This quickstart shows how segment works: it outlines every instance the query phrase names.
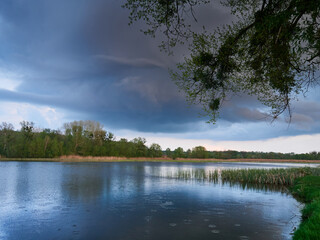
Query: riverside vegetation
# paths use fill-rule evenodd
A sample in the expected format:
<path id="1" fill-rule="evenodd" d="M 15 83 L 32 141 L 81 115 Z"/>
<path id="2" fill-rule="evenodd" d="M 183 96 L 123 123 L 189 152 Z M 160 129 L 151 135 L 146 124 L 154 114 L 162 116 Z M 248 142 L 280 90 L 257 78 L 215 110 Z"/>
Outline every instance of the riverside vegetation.
<path id="1" fill-rule="evenodd" d="M 124 138 L 116 140 L 114 134 L 105 130 L 99 122 L 91 121 L 76 121 L 64 124 L 63 128 L 60 130 L 42 129 L 36 128 L 33 122 L 22 121 L 20 130 L 14 130 L 13 124 L 7 123 L 0 124 L 0 156 L 7 158 L 55 158 L 63 156 L 75 155 L 84 157 L 91 156 L 95 157 L 102 156 L 107 156 L 133 158 L 139 157 L 154 158 L 166 157 L 175 159 L 180 158 L 211 159 L 275 159 L 320 160 L 320 152 L 314 152 L 302 154 L 286 153 L 288 154 L 269 152 L 270 153 L 256 152 L 218 151 L 208 151 L 202 146 L 198 146 L 192 149 L 185 151 L 180 147 L 173 150 L 170 149 L 162 150 L 159 144 L 154 143 L 146 147 L 146 139 L 138 137 L 130 141 Z"/>
<path id="2" fill-rule="evenodd" d="M 175 174 L 168 176 L 170 177 L 187 180 L 192 179 L 204 181 L 204 180 L 216 182 L 220 179 L 224 183 L 228 183 L 232 184 L 239 183 L 245 188 L 249 188 L 254 184 L 259 187 L 263 186 L 274 187 L 272 186 L 287 187 L 292 194 L 305 203 L 305 207 L 302 211 L 302 222 L 299 227 L 294 233 L 293 240 L 316 240 L 320 239 L 320 167 L 317 168 L 297 168 L 275 169 L 232 169 L 208 171 L 202 170 L 190 170 L 180 171 Z"/>

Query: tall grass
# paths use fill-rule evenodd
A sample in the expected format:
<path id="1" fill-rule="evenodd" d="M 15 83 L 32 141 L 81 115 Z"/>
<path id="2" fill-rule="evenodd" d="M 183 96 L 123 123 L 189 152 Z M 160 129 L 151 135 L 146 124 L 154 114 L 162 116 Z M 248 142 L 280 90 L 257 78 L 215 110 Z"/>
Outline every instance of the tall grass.
<path id="1" fill-rule="evenodd" d="M 171 172 L 171 171 L 166 172 L 162 177 L 169 178 L 179 179 L 184 180 L 197 180 L 204 181 L 217 182 L 219 179 L 219 174 L 218 170 L 211 171 L 207 171 L 204 169 L 190 169 L 186 170 L 180 170 Z"/>
<path id="2" fill-rule="evenodd" d="M 228 181 L 229 182 L 251 183 L 260 184 L 284 185 L 288 186 L 293 185 L 296 179 L 309 175 L 320 175 L 320 169 L 310 168 L 283 168 L 281 169 L 243 169 L 221 170 L 221 178 L 222 182 Z"/>
<path id="3" fill-rule="evenodd" d="M 305 168 L 287 168 L 265 169 L 235 169 L 213 170 L 207 171 L 203 169 L 199 169 L 181 170 L 175 172 L 171 172 L 167 173 L 164 177 L 180 179 L 187 180 L 205 180 L 213 182 L 218 182 L 219 180 L 223 183 L 240 183 L 244 185 L 247 184 L 265 185 L 288 186 L 292 186 L 296 179 L 309 175 L 320 176 L 320 168 L 311 168 L 307 167 Z"/>

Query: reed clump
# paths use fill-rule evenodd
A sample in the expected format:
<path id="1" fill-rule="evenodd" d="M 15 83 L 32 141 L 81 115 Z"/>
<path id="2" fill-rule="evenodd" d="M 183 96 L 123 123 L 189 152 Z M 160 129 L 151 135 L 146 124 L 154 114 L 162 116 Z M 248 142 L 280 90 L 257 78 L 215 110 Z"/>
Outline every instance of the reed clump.
<path id="1" fill-rule="evenodd" d="M 280 168 L 276 169 L 243 169 L 221 170 L 221 178 L 222 182 L 234 182 L 245 183 L 264 184 L 281 185 L 292 186 L 296 179 L 309 175 L 313 175 L 320 176 L 320 169 L 316 168 Z"/>
<path id="2" fill-rule="evenodd" d="M 218 182 L 220 179 L 222 183 L 235 183 L 248 184 L 263 185 L 286 186 L 291 186 L 294 184 L 295 180 L 305 176 L 311 175 L 316 176 L 320 176 L 320 168 L 314 168 L 306 167 L 304 168 L 286 168 L 264 169 L 228 169 L 218 170 L 218 169 L 207 171 L 203 169 L 199 169 L 181 170 L 166 175 L 165 177 L 187 180 L 198 180 L 205 181 Z"/>
<path id="3" fill-rule="evenodd" d="M 167 177 L 185 180 L 197 180 L 204 181 L 217 182 L 219 179 L 219 174 L 218 170 L 208 171 L 207 171 L 203 169 L 192 169 L 188 170 L 180 170 L 171 174 L 165 176 Z"/>

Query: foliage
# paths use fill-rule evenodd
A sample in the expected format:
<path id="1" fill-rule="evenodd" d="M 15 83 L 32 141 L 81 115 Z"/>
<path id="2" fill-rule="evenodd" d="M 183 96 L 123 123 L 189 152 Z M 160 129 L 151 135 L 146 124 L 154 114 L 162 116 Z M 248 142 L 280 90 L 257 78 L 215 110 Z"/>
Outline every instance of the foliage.
<path id="1" fill-rule="evenodd" d="M 231 25 L 226 25 L 211 32 L 204 31 L 200 32 L 192 31 L 189 18 L 196 20 L 193 9 L 198 5 L 207 4 L 211 1 L 199 0 L 127 0 L 123 7 L 130 9 L 130 23 L 141 19 L 150 27 L 145 33 L 154 36 L 157 31 L 161 31 L 168 39 L 161 46 L 169 50 L 178 43 L 182 43 L 186 40 L 191 39 L 190 47 L 191 55 L 182 63 L 178 65 L 178 72 L 172 72 L 172 76 L 179 87 L 187 93 L 189 100 L 193 103 L 201 103 L 214 122 L 226 97 L 239 92 L 257 96 L 262 103 L 271 109 L 271 115 L 274 119 L 287 110 L 291 118 L 291 111 L 290 104 L 299 94 L 307 92 L 310 86 L 315 86 L 318 81 L 317 71 L 319 70 L 320 56 L 320 0 L 224 0 L 220 3 L 229 8 L 236 19 Z"/>
<path id="2" fill-rule="evenodd" d="M 166 157 L 172 157 L 171 150 L 172 149 L 168 148 L 165 150 L 165 153 Z"/>
<path id="3" fill-rule="evenodd" d="M 151 157 L 162 157 L 162 150 L 160 145 L 155 143 L 154 143 L 149 147 L 149 151 L 148 155 Z"/>
<path id="4" fill-rule="evenodd" d="M 201 146 L 196 146 L 198 147 L 193 148 L 191 154 L 192 158 L 208 158 L 209 155 L 208 152 L 205 147 Z"/>
<path id="5" fill-rule="evenodd" d="M 163 41 L 160 47 L 164 50 L 168 50 L 173 47 L 178 43 L 183 43 L 185 38 L 191 37 L 192 33 L 190 30 L 191 25 L 186 22 L 183 15 L 187 14 L 192 15 L 195 19 L 193 8 L 198 5 L 210 2 L 207 0 L 127 0 L 123 7 L 130 9 L 130 17 L 129 15 L 130 24 L 138 20 L 144 20 L 148 27 L 148 28 L 142 31 L 146 34 L 150 35 L 154 37 L 157 31 L 161 31 L 164 35 L 168 36 L 167 41 Z"/>
<path id="6" fill-rule="evenodd" d="M 307 176 L 297 181 L 295 185 L 292 190 L 294 194 L 298 196 L 303 199 L 306 204 L 302 212 L 302 216 L 303 220 L 299 228 L 294 234 L 293 239 L 296 240 L 307 240 L 320 239 L 319 231 L 320 215 L 320 176 Z"/>
<path id="7" fill-rule="evenodd" d="M 179 147 L 175 149 L 172 155 L 173 159 L 180 158 L 184 158 L 185 156 L 185 152 L 184 154 L 183 148 Z"/>

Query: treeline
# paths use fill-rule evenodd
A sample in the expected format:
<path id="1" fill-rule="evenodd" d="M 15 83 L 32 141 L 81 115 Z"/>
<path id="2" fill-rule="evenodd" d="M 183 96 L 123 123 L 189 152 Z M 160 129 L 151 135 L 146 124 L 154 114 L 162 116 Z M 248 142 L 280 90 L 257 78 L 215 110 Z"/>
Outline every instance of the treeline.
<path id="1" fill-rule="evenodd" d="M 20 130 L 14 130 L 13 124 L 7 123 L 0 124 L 0 156 L 8 158 L 53 158 L 65 155 L 94 156 L 134 157 L 167 157 L 175 159 L 178 158 L 197 158 L 236 159 L 288 159 L 311 160 L 320 160 L 320 152 L 315 152 L 300 154 L 288 153 L 288 154 L 269 152 L 270 153 L 258 152 L 219 151 L 207 151 L 204 147 L 200 146 L 185 151 L 180 147 L 173 150 L 168 148 L 163 151 L 159 144 L 154 143 L 147 147 L 145 138 L 137 137 L 130 141 L 124 138 L 117 141 L 113 133 L 105 131 L 103 127 L 99 122 L 91 121 L 76 121 L 64 124 L 63 130 L 37 129 L 33 122 L 22 121 Z"/>
<path id="2" fill-rule="evenodd" d="M 36 129 L 33 122 L 22 121 L 20 130 L 15 131 L 12 124 L 4 123 L 0 124 L 0 155 L 9 158 L 53 158 L 65 155 L 96 156 L 108 156 L 131 157 L 162 157 L 163 153 L 159 144 L 153 144 L 149 147 L 146 146 L 146 139 L 138 137 L 130 141 L 123 138 L 118 141 L 116 141 L 113 133 L 105 131 L 100 123 L 92 121 L 76 121 L 64 124 L 63 131 L 46 129 Z"/>
<path id="3" fill-rule="evenodd" d="M 226 159 L 276 159 L 311 160 L 320 160 L 320 152 L 316 152 L 316 151 L 308 153 L 297 154 L 293 153 L 288 153 L 266 152 L 255 152 L 235 151 L 231 150 L 225 151 L 207 151 L 203 146 L 199 146 L 190 150 L 189 148 L 185 153 L 182 148 L 178 148 L 173 151 L 166 151 L 166 155 L 173 158 L 203 158 Z"/>

